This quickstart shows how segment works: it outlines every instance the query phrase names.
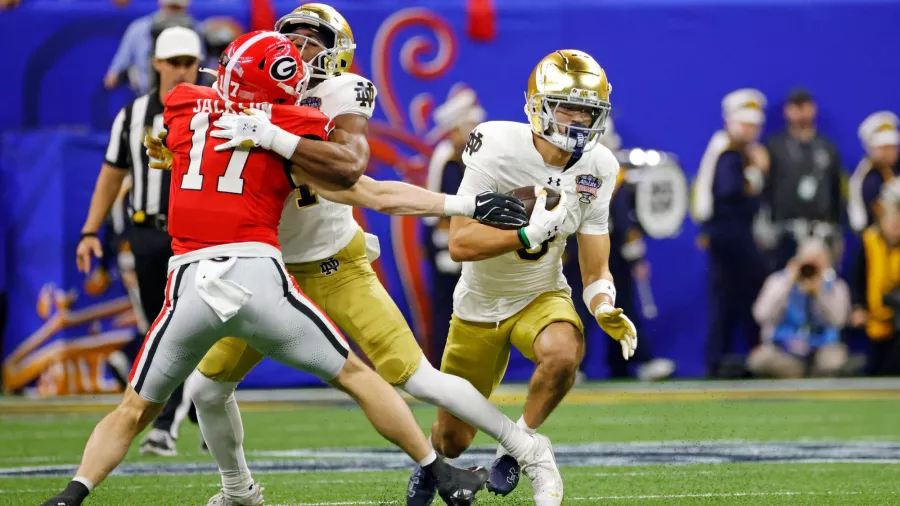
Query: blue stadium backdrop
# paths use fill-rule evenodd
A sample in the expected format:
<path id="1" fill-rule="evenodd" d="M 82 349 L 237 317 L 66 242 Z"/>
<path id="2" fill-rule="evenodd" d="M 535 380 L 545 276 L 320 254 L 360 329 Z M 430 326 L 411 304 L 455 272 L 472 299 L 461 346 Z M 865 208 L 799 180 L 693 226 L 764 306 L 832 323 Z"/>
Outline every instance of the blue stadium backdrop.
<path id="1" fill-rule="evenodd" d="M 347 16 L 357 38 L 356 71 L 372 78 L 380 92 L 372 128 L 372 176 L 421 183 L 432 143 L 430 112 L 457 82 L 474 88 L 491 119 L 523 120 L 523 94 L 529 72 L 540 57 L 557 48 L 578 48 L 593 54 L 605 67 L 613 84 L 613 115 L 625 146 L 661 149 L 677 153 L 690 179 L 711 134 L 721 125 L 720 99 L 732 89 L 753 86 L 769 95 L 769 131 L 781 128 L 780 103 L 791 86 L 808 85 L 820 102 L 822 130 L 837 141 L 846 167 L 854 167 L 862 154 L 855 130 L 864 116 L 878 109 L 900 110 L 897 57 L 900 46 L 900 2 L 869 0 L 771 1 L 640 0 L 570 1 L 496 0 L 498 34 L 488 43 L 467 38 L 464 0 L 420 0 L 416 8 L 401 0 L 333 2 Z M 133 318 L 119 283 L 99 287 L 75 271 L 74 252 L 112 119 L 130 95 L 124 90 L 106 93 L 101 80 L 128 22 L 155 9 L 156 0 L 135 0 L 126 8 L 114 8 L 109 0 L 26 0 L 18 10 L 0 13 L 0 47 L 4 48 L 0 153 L 0 231 L 5 231 L 1 261 L 10 307 L 3 345 L 5 386 L 38 385 L 43 393 L 105 390 L 112 387 L 103 372 L 103 356 L 130 337 Z M 660 316 L 647 324 L 644 339 L 652 341 L 658 353 L 678 361 L 678 376 L 702 376 L 702 351 L 707 317 L 704 256 L 694 245 L 696 226 L 687 222 L 678 238 L 651 242 L 649 253 Z M 416 221 L 360 212 L 365 227 L 382 238 L 383 257 L 377 262 L 378 272 L 421 339 L 429 337 L 428 277 Z M 319 384 L 315 379 L 268 362 L 252 373 L 245 386 L 268 387 Z M 190 12 L 199 19 L 224 15 L 247 27 L 249 15 L 246 2 L 235 0 L 194 0 Z M 591 377 L 603 377 L 604 339 L 592 333 L 587 371 Z M 527 379 L 532 366 L 518 355 L 511 361 L 508 379 Z M 297 6 L 296 2 L 281 0 L 275 2 L 279 16 Z"/>

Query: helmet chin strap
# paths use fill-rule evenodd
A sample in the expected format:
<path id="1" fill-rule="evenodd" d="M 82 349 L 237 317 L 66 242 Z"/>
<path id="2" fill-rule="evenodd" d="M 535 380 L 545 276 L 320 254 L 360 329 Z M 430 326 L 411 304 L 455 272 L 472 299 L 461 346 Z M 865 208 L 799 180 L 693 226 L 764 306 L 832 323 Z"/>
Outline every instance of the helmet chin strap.
<path id="1" fill-rule="evenodd" d="M 565 166 L 563 172 L 571 167 L 579 161 L 583 154 L 585 145 L 587 140 L 587 136 L 585 132 L 581 130 L 570 129 L 569 130 L 569 138 L 574 138 L 576 143 L 575 148 L 569 160 Z M 582 126 L 578 123 L 574 123 L 570 127 L 575 125 Z"/>

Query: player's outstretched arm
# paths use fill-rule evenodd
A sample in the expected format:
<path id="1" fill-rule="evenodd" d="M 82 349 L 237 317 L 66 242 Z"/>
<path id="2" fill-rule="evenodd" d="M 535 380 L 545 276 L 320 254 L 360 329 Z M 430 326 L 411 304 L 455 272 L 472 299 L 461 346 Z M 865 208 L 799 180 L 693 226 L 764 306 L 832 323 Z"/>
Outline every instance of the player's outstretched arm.
<path id="1" fill-rule="evenodd" d="M 615 289 L 614 280 L 609 268 L 610 243 L 609 234 L 592 234 L 578 233 L 579 264 L 584 288 L 583 297 L 584 303 L 595 317 L 600 327 L 611 337 L 620 342 L 623 356 L 626 360 L 632 356 L 637 346 L 637 336 L 635 327 L 623 310 L 615 307 Z"/>
<path id="2" fill-rule="evenodd" d="M 358 207 L 364 207 L 391 215 L 422 216 L 462 216 L 475 219 L 480 222 L 496 226 L 519 227 L 527 225 L 527 216 L 522 202 L 515 197 L 496 193 L 486 193 L 475 196 L 461 196 L 436 193 L 414 185 L 397 181 L 379 181 L 363 175 L 354 186 L 347 190 L 335 190 L 321 185 L 312 177 L 303 177 L 303 182 L 309 185 L 318 193 L 330 201 Z"/>
<path id="3" fill-rule="evenodd" d="M 313 179 L 304 181 L 326 199 L 333 202 L 359 207 L 365 207 L 385 214 L 417 216 L 473 216 L 476 206 L 475 197 L 458 197 L 437 193 L 409 184 L 397 181 L 379 181 L 364 175 L 348 190 L 335 191 L 318 185 Z"/>

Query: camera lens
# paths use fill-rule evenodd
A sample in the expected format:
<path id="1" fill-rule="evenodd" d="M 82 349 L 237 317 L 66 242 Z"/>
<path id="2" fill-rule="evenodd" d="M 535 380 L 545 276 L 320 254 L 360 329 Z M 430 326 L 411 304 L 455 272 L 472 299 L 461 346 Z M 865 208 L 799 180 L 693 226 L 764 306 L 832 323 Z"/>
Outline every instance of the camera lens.
<path id="1" fill-rule="evenodd" d="M 804 278 L 809 278 L 815 276 L 818 272 L 818 267 L 812 264 L 805 264 L 800 267 L 799 272 L 799 277 Z"/>

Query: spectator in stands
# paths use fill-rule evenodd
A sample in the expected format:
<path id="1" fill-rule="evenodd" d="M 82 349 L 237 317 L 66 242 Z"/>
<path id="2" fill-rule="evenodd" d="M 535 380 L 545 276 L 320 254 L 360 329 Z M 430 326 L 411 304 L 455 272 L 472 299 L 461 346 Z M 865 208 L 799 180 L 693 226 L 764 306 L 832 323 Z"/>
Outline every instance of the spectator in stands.
<path id="1" fill-rule="evenodd" d="M 872 346 L 869 363 L 871 373 L 877 375 L 900 375 L 900 321 L 900 245 L 900 179 L 895 178 L 883 186 L 880 198 L 880 209 L 874 224 L 866 229 L 862 235 L 863 247 L 857 257 L 853 271 L 851 292 L 854 309 L 850 321 L 851 325 L 864 327 Z"/>
<path id="2" fill-rule="evenodd" d="M 796 252 L 798 242 L 812 236 L 822 239 L 831 246 L 837 246 L 841 235 L 839 226 L 843 209 L 842 188 L 843 170 L 836 147 L 831 141 L 818 133 L 816 123 L 817 105 L 806 89 L 796 89 L 790 93 L 783 109 L 787 127 L 784 131 L 769 138 L 766 144 L 771 160 L 764 197 L 771 212 L 771 218 L 780 236 L 774 260 L 776 269 L 782 269 Z"/>
<path id="3" fill-rule="evenodd" d="M 801 243 L 796 255 L 786 263 L 786 267 L 768 277 L 753 307 L 753 315 L 762 328 L 762 344 L 752 351 L 747 362 L 748 369 L 756 376 L 783 378 L 798 378 L 806 376 L 837 376 L 847 359 L 847 348 L 840 340 L 840 331 L 847 321 L 850 308 L 850 292 L 847 283 L 836 276 L 830 251 L 825 242 L 817 238 L 810 238 Z"/>
<path id="4" fill-rule="evenodd" d="M 867 154 L 856 168 L 849 182 L 849 196 L 848 215 L 851 226 L 856 232 L 861 232 L 875 221 L 878 209 L 877 200 L 883 185 L 900 174 L 900 133 L 898 133 L 898 116 L 890 111 L 880 111 L 868 116 L 860 126 L 858 134 Z"/>
<path id="5" fill-rule="evenodd" d="M 136 95 L 143 95 L 156 85 L 158 78 L 151 64 L 155 41 L 164 29 L 173 26 L 182 26 L 196 30 L 194 20 L 185 12 L 190 0 L 159 0 L 159 10 L 134 20 L 128 27 L 104 79 L 104 86 L 108 89 L 112 89 L 119 85 L 126 76 Z"/>
<path id="6" fill-rule="evenodd" d="M 12 9 L 13 8 L 17 7 L 21 2 L 21 0 L 0 0 L 0 10 Z"/>
<path id="7" fill-rule="evenodd" d="M 751 308 L 765 277 L 766 267 L 753 235 L 753 223 L 759 208 L 759 196 L 763 188 L 769 161 L 767 150 L 757 142 L 765 118 L 763 112 L 766 101 L 762 93 L 753 89 L 741 89 L 727 95 L 722 103 L 725 128 L 713 136 L 702 159 L 694 186 L 693 217 L 702 223 L 701 246 L 707 248 L 709 267 L 710 322 L 706 351 L 707 374 L 711 377 L 743 375 L 743 359 L 737 360 L 725 357 L 731 350 L 735 334 L 740 329 L 753 346 L 758 343 L 759 329 L 751 314 Z"/>
<path id="8" fill-rule="evenodd" d="M 485 111 L 477 102 L 476 95 L 472 89 L 465 88 L 452 91 L 446 102 L 434 110 L 435 127 L 446 136 L 434 149 L 428 168 L 428 190 L 455 195 L 462 180 L 464 168 L 462 156 L 470 132 L 485 119 Z M 452 260 L 449 253 L 449 218 L 425 218 L 425 244 L 433 274 L 431 286 L 433 310 L 433 356 L 441 357 L 448 333 L 453 307 L 453 293 L 463 265 Z"/>

